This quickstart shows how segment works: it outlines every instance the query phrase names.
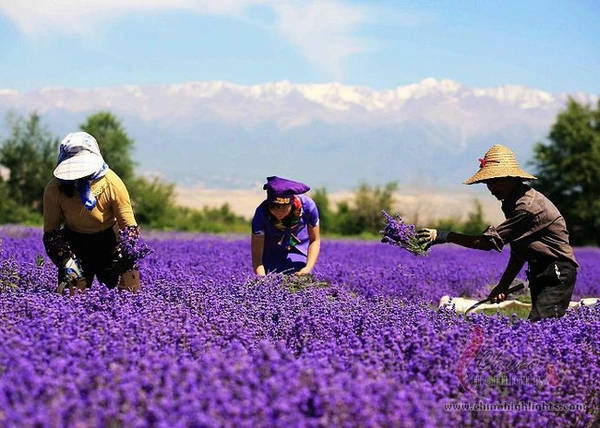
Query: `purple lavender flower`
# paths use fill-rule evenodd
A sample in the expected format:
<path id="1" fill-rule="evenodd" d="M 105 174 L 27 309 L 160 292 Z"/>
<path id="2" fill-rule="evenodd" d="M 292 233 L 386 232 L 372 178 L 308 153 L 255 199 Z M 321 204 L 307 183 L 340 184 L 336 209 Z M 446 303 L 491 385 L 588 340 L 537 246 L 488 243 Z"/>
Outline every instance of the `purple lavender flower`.
<path id="1" fill-rule="evenodd" d="M 385 218 L 386 222 L 384 229 L 379 233 L 383 235 L 381 242 L 401 247 L 415 255 L 426 255 L 428 251 L 426 247 L 418 242 L 415 225 L 410 224 L 406 224 L 401 217 L 397 214 L 393 216 L 382 210 L 382 214 Z"/>
<path id="2" fill-rule="evenodd" d="M 287 276 L 271 275 L 256 282 L 251 268 L 249 238 L 177 232 L 150 232 L 144 235 L 154 250 L 139 267 L 143 281 L 140 293 L 125 293 L 95 285 L 77 298 L 65 299 L 49 291 L 56 283 L 54 264 L 35 262 L 43 251 L 42 230 L 0 225 L 0 281 L 7 279 L 1 261 L 10 259 L 18 271 L 15 290 L 0 290 L 0 426 L 270 426 L 472 426 L 597 426 L 599 359 L 597 332 L 600 327 L 600 305 L 573 308 L 562 318 L 536 323 L 514 317 L 478 313 L 468 318 L 436 307 L 441 295 L 485 297 L 510 256 L 509 251 L 491 254 L 454 246 L 439 246 L 426 260 L 372 241 L 324 240 L 313 278 L 296 291 L 286 287 Z M 600 248 L 576 248 L 581 270 L 573 299 L 600 295 Z M 314 286 L 316 280 L 328 283 L 327 287 Z"/>
<path id="3" fill-rule="evenodd" d="M 116 257 L 121 265 L 126 265 L 128 269 L 132 268 L 137 262 L 149 254 L 153 251 L 143 239 L 141 238 L 138 226 L 131 226 L 119 230 L 119 241 L 116 252 Z"/>

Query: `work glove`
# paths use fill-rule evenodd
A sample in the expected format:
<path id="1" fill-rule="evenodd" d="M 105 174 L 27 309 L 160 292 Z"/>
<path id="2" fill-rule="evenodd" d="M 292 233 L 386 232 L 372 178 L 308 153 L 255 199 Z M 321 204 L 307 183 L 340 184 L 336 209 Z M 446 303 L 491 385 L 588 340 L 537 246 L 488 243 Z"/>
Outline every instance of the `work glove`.
<path id="1" fill-rule="evenodd" d="M 86 282 L 80 262 L 77 258 L 69 257 L 64 262 L 62 266 L 59 270 L 60 275 L 59 284 L 56 291 L 60 294 L 63 294 L 65 288 L 68 287 L 71 294 L 73 294 L 77 291 L 84 291 L 86 286 Z"/>
<path id="2" fill-rule="evenodd" d="M 417 231 L 417 242 L 422 245 L 424 245 L 428 248 L 433 245 L 447 242 L 447 238 L 450 231 L 434 229 L 429 229 L 425 228 Z"/>
<path id="3" fill-rule="evenodd" d="M 113 253 L 111 264 L 112 269 L 117 273 L 121 274 L 130 270 L 135 267 L 136 260 L 129 254 L 122 249 L 118 244 Z"/>

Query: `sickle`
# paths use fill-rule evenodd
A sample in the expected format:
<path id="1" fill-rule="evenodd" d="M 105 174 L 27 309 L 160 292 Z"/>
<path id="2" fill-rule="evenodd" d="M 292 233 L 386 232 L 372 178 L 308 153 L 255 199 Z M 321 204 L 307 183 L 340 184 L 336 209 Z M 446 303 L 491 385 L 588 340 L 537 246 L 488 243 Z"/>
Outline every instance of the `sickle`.
<path id="1" fill-rule="evenodd" d="M 526 286 L 522 283 L 519 283 L 513 287 L 509 288 L 506 293 L 504 293 L 506 296 L 510 294 L 520 290 L 524 288 Z M 489 302 L 493 299 L 489 297 L 480 301 L 479 301 L 466 310 L 465 313 L 466 314 L 480 305 L 484 303 Z"/>

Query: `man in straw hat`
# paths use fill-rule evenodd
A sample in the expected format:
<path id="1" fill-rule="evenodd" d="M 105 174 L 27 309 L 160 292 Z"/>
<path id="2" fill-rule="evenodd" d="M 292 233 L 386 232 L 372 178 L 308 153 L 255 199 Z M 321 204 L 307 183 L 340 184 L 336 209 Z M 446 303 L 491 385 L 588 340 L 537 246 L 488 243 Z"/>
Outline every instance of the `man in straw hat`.
<path id="1" fill-rule="evenodd" d="M 267 177 L 267 182 L 262 188 L 267 191 L 267 197 L 257 208 L 252 220 L 251 250 L 253 270 L 257 275 L 262 276 L 270 272 L 293 273 L 300 275 L 311 273 L 319 255 L 320 249 L 320 238 L 319 213 L 315 202 L 308 196 L 303 194 L 310 190 L 309 186 L 299 182 L 275 176 Z"/>
<path id="2" fill-rule="evenodd" d="M 472 236 L 444 230 L 424 229 L 417 232 L 421 242 L 430 245 L 449 242 L 473 249 L 501 251 L 504 245 L 510 244 L 511 251 L 507 266 L 497 286 L 488 295 L 496 302 L 504 300 L 507 290 L 526 262 L 528 266 L 527 273 L 532 302 L 532 309 L 529 315 L 530 320 L 535 321 L 545 318 L 563 316 L 568 308 L 576 279 L 578 265 L 571 246 L 565 220 L 552 202 L 543 195 L 523 182 L 530 180 L 536 180 L 534 176 L 521 169 L 513 152 L 505 146 L 495 145 L 488 150 L 483 159 L 479 159 L 480 165 L 479 170 L 463 183 L 468 184 L 485 183 L 490 192 L 502 203 L 502 210 L 507 220 L 495 227 L 490 226 L 480 235 Z"/>
<path id="3" fill-rule="evenodd" d="M 68 289 L 71 294 L 84 291 L 87 287 L 91 287 L 94 276 L 108 287 L 136 291 L 141 287 L 136 261 L 145 254 L 134 251 L 140 235 L 139 228 L 135 220 L 128 192 L 122 180 L 105 163 L 95 138 L 86 132 L 74 132 L 67 135 L 60 144 L 57 165 L 53 172 L 54 176 L 46 186 L 43 199 L 43 241 L 47 255 L 58 268 L 58 292 Z"/>

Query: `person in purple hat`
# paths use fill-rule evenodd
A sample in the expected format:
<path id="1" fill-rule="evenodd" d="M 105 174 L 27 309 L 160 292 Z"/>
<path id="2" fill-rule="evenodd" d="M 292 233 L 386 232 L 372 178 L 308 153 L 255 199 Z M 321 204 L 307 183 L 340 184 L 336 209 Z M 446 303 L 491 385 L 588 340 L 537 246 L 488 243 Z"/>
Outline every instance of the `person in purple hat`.
<path id="1" fill-rule="evenodd" d="M 311 198 L 304 194 L 309 191 L 310 187 L 302 183 L 280 177 L 272 176 L 267 178 L 267 182 L 262 188 L 267 191 L 267 198 L 257 207 L 252 222 L 251 248 L 253 270 L 257 275 L 262 276 L 270 272 L 285 273 L 293 273 L 300 275 L 311 273 L 319 255 L 320 245 L 319 213 L 316 204 Z"/>

